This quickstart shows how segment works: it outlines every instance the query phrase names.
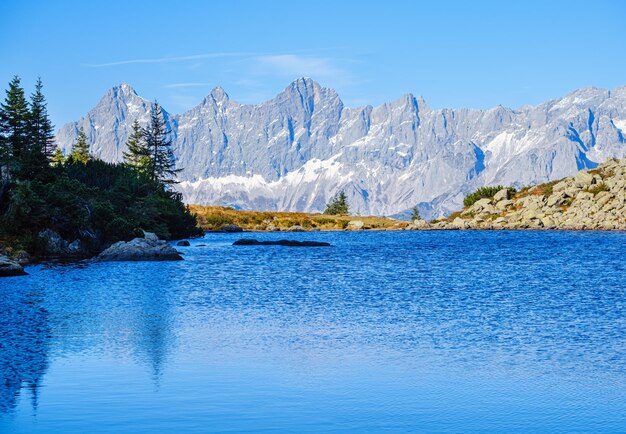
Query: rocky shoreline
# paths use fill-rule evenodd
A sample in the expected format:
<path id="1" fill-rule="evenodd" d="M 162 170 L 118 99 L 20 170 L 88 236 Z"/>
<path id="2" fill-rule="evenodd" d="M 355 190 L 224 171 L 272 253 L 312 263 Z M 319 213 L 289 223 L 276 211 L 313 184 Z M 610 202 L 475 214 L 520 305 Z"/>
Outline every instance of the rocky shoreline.
<path id="1" fill-rule="evenodd" d="M 165 241 L 158 238 L 154 233 L 144 232 L 144 238 L 136 238 L 127 242 L 121 241 L 113 244 L 94 257 L 84 255 L 84 252 L 63 250 L 67 248 L 68 243 L 64 241 L 54 233 L 51 237 L 57 244 L 63 248 L 62 250 L 54 250 L 54 254 L 44 258 L 35 258 L 39 260 L 61 259 L 80 260 L 90 259 L 97 262 L 114 261 L 160 261 L 183 260 L 181 254 L 172 246 Z M 14 255 L 0 254 L 0 277 L 20 276 L 29 274 L 22 268 L 31 263 L 33 259 L 25 252 L 21 251 Z M 189 242 L 177 244 L 182 246 L 189 245 Z"/>
<path id="2" fill-rule="evenodd" d="M 450 230 L 467 229 L 490 230 L 500 229 L 521 230 L 527 229 L 566 230 L 626 230 L 626 160 L 611 159 L 592 170 L 578 172 L 575 176 L 525 189 L 513 195 L 509 189 L 501 190 L 491 198 L 483 198 L 461 211 L 445 219 L 428 223 L 423 221 L 415 221 L 408 229 L 437 229 Z"/>
<path id="3" fill-rule="evenodd" d="M 574 176 L 524 189 L 519 192 L 504 188 L 491 197 L 482 198 L 471 205 L 447 218 L 433 221 L 415 220 L 411 223 L 399 221 L 390 227 L 373 227 L 357 217 L 351 217 L 340 230 L 349 231 L 383 230 L 515 230 L 626 230 L 626 159 L 611 159 L 592 170 L 579 172 Z M 152 233 L 145 233 L 143 238 L 136 238 L 128 242 L 119 242 L 112 245 L 92 259 L 100 261 L 182 260 L 176 249 Z M 55 231 L 45 230 L 38 233 L 45 247 L 46 259 L 87 259 L 91 256 L 85 243 L 78 240 L 66 242 Z M 10 248 L 0 252 L 0 276 L 24 275 L 23 266 L 31 262 L 30 256 L 24 251 L 13 252 Z M 268 226 L 269 231 L 301 232 L 321 230 L 317 228 L 305 228 L 299 224 L 284 229 Z M 248 230 L 235 224 L 228 224 L 220 228 L 222 232 L 240 232 Z"/>

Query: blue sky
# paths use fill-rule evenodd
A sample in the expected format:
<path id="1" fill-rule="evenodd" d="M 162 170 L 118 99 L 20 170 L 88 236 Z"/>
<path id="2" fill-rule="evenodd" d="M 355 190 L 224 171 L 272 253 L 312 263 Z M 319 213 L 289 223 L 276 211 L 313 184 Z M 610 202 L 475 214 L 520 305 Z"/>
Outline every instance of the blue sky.
<path id="1" fill-rule="evenodd" d="M 232 99 L 245 103 L 257 103 L 272 97 L 299 76 L 308 76 L 338 91 L 346 106 L 375 105 L 395 99 L 408 92 L 423 96 L 431 107 L 490 107 L 499 104 L 512 107 L 542 102 L 583 86 L 612 88 L 626 83 L 626 1 L 433 2 L 399 1 L 255 1 L 192 2 L 188 1 L 25 1 L 3 0 L 0 5 L 0 79 L 4 88 L 14 74 L 20 75 L 29 92 L 38 74 L 43 80 L 51 115 L 57 127 L 79 117 L 96 104 L 107 88 L 124 81 L 132 85 L 142 97 L 159 100 L 169 112 L 180 113 L 201 101 L 214 86 L 222 86 Z"/>

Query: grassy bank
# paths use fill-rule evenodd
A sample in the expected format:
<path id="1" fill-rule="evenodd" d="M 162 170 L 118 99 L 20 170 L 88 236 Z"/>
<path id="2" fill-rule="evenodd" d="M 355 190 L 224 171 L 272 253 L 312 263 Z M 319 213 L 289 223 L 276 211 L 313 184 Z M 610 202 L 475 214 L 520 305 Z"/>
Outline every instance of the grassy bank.
<path id="1" fill-rule="evenodd" d="M 314 213 L 243 211 L 230 208 L 210 206 L 189 205 L 191 212 L 196 215 L 200 227 L 206 231 L 215 231 L 220 229 L 223 225 L 232 224 L 238 225 L 245 230 L 258 231 L 267 231 L 273 228 L 284 230 L 296 225 L 301 226 L 306 229 L 335 230 L 343 230 L 347 228 L 349 221 L 362 220 L 364 229 L 395 230 L 408 226 L 409 222 L 374 216 L 349 216 L 329 215 Z"/>

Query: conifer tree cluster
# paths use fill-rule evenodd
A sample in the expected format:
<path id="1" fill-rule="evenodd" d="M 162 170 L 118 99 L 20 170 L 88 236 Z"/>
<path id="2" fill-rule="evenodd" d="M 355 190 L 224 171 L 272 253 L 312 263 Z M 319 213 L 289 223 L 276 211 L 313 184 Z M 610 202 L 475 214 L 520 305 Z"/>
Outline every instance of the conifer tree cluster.
<path id="1" fill-rule="evenodd" d="M 53 127 L 48 117 L 46 100 L 42 92 L 42 83 L 40 79 L 36 82 L 35 91 L 27 102 L 19 77 L 15 76 L 11 81 L 4 101 L 0 106 L 0 166 L 5 180 L 16 179 L 42 179 L 49 175 L 50 161 L 56 149 L 54 142 Z"/>
<path id="2" fill-rule="evenodd" d="M 349 215 L 349 206 L 347 201 L 347 197 L 344 191 L 342 190 L 337 192 L 331 201 L 327 205 L 324 214 L 333 215 Z"/>
<path id="3" fill-rule="evenodd" d="M 175 158 L 172 149 L 172 143 L 169 130 L 166 125 L 162 110 L 156 101 L 151 110 L 150 122 L 146 128 L 142 128 L 136 119 L 132 126 L 132 131 L 126 144 L 128 149 L 124 154 L 124 159 L 126 164 L 140 174 L 148 177 L 153 181 L 168 185 L 176 183 L 176 175 L 182 170 L 175 167 Z"/>
<path id="4" fill-rule="evenodd" d="M 42 241 L 40 233 L 45 230 L 52 230 L 69 243 L 75 241 L 81 246 L 77 254 L 87 256 L 99 252 L 104 247 L 118 240 L 127 240 L 143 234 L 143 230 L 155 233 L 165 239 L 189 237 L 201 234 L 196 218 L 183 203 L 181 194 L 166 187 L 175 182 L 177 172 L 171 142 L 162 110 L 158 104 L 154 106 L 149 123 L 144 129 L 135 121 L 125 157 L 125 164 L 104 162 L 91 154 L 88 134 L 81 128 L 67 158 L 55 145 L 53 127 L 48 117 L 46 100 L 42 92 L 42 82 L 38 80 L 30 99 L 26 99 L 19 77 L 14 77 L 9 84 L 5 99 L 0 105 L 0 251 L 23 249 L 33 254 L 47 255 L 46 243 Z"/>

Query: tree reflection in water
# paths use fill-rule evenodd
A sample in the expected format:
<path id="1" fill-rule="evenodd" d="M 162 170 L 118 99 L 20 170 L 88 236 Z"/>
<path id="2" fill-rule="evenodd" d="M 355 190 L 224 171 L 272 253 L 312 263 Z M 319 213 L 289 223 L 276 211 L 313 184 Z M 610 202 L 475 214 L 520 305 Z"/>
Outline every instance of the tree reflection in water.
<path id="1" fill-rule="evenodd" d="M 24 292 L 17 288 L 3 288 L 0 294 L 0 414 L 11 413 L 15 408 L 22 388 L 29 388 L 31 395 L 33 410 L 37 410 L 38 390 L 48 366 L 48 355 L 51 337 L 50 327 L 48 323 L 48 312 L 43 306 L 41 293 L 34 291 Z"/>

